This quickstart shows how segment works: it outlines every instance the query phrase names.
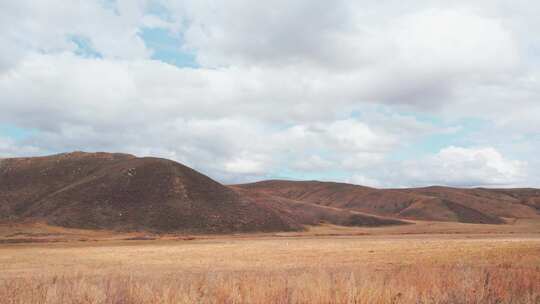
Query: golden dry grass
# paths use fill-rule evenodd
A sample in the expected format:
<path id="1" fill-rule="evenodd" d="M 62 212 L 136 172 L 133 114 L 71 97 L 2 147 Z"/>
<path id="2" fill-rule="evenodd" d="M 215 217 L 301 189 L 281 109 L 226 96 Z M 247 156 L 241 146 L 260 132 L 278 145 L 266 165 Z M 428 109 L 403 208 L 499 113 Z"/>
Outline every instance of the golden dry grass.
<path id="1" fill-rule="evenodd" d="M 315 226 L 308 226 L 305 231 L 225 235 L 185 235 L 181 234 L 159 235 L 149 235 L 153 238 L 164 239 L 219 239 L 265 237 L 302 237 L 325 236 L 406 235 L 438 234 L 443 235 L 468 234 L 499 234 L 513 235 L 517 234 L 540 235 L 540 220 L 528 219 L 506 219 L 508 224 L 502 225 L 480 224 L 472 224 L 449 222 L 411 221 L 411 225 L 386 226 L 382 227 L 350 227 L 327 224 Z M 105 230 L 90 230 L 67 228 L 48 225 L 42 222 L 30 221 L 26 222 L 0 223 L 0 244 L 10 241 L 51 242 L 104 241 L 115 241 L 149 236 L 148 233 L 137 232 L 123 233 Z"/>
<path id="2" fill-rule="evenodd" d="M 377 272 L 371 269 L 345 269 L 297 271 L 289 270 L 283 273 L 249 272 L 237 272 L 231 273 L 211 272 L 203 274 L 179 274 L 154 278 L 111 274 L 98 278 L 84 275 L 47 278 L 16 279 L 0 283 L 1 303 L 538 303 L 540 299 L 539 287 L 540 273 L 539 269 L 503 267 L 487 268 L 463 267 L 456 266 L 428 268 L 407 267 Z"/>
<path id="3" fill-rule="evenodd" d="M 540 303 L 540 239 L 537 234 L 466 235 L 408 235 L 313 237 L 225 237 L 187 241 L 160 240 L 156 241 L 117 241 L 8 245 L 0 246 L 0 303 L 301 303 Z"/>

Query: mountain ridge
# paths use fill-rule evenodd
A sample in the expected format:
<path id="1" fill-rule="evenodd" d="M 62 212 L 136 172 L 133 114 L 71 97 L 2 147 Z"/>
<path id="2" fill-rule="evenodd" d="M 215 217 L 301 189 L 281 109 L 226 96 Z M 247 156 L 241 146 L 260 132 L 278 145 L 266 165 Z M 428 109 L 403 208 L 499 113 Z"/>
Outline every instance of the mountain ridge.
<path id="1" fill-rule="evenodd" d="M 396 189 L 381 189 L 339 182 L 271 180 L 252 183 L 226 186 L 180 163 L 167 159 L 151 157 L 137 157 L 131 154 L 77 151 L 47 156 L 0 159 L 0 221 L 44 219 L 48 224 L 76 228 L 140 231 L 206 233 L 261 232 L 301 230 L 307 225 L 331 224 L 345 226 L 361 226 L 374 227 L 409 224 L 419 221 L 434 221 L 482 224 L 503 224 L 510 218 L 523 218 L 540 219 L 540 189 L 529 188 L 503 189 L 477 188 L 457 188 L 438 186 Z"/>
<path id="2" fill-rule="evenodd" d="M 378 215 L 394 217 L 402 219 L 444 221 L 454 221 L 466 223 L 500 224 L 504 223 L 504 218 L 540 218 L 540 190 L 534 189 L 500 189 L 478 188 L 456 188 L 440 186 L 396 189 L 380 189 L 345 183 L 332 182 L 310 181 L 269 180 L 252 183 L 236 185 L 237 187 L 316 204 L 365 212 Z"/>
<path id="3" fill-rule="evenodd" d="M 144 230 L 164 232 L 215 233 L 287 231 L 303 229 L 304 225 L 315 225 L 325 221 L 335 224 L 369 226 L 404 224 L 399 220 L 391 220 L 347 210 L 333 210 L 314 205 L 299 207 L 300 202 L 287 201 L 270 196 L 252 194 L 233 187 L 227 187 L 196 171 L 179 163 L 167 159 L 150 157 L 137 157 L 129 154 L 107 153 L 87 153 L 79 151 L 48 156 L 4 159 L 0 165 L 0 220 L 44 219 L 48 224 L 76 228 L 126 230 Z"/>

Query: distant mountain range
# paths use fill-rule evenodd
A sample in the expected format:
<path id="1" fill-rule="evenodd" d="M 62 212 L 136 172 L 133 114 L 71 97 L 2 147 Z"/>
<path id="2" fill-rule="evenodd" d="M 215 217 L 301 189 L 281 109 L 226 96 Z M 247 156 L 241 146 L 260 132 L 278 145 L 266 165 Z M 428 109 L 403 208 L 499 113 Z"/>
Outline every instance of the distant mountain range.
<path id="1" fill-rule="evenodd" d="M 216 233 L 288 231 L 301 229 L 306 225 L 325 223 L 348 226 L 377 226 L 411 224 L 414 220 L 441 221 L 487 224 L 503 224 L 511 218 L 540 218 L 540 189 L 487 189 L 483 188 L 465 189 L 442 187 L 403 189 L 378 189 L 355 185 L 330 182 L 273 180 L 241 185 L 225 186 L 194 170 L 171 160 L 145 157 L 141 158 L 125 154 L 75 152 L 43 157 L 0 159 L 0 221 L 43 220 L 52 225 L 77 228 L 164 232 Z"/>

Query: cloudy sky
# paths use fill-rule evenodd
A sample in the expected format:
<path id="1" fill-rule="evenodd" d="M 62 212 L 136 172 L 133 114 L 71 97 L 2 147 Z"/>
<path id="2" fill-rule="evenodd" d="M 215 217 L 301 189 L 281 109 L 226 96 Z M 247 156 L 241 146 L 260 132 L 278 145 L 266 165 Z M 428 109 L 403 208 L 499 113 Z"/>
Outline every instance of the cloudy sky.
<path id="1" fill-rule="evenodd" d="M 416 1 L 279 0 L 273 1 L 228 0 L 181 0 L 177 1 L 141 0 L 58 1 L 7 0 L 0 3 L 0 157 L 43 155 L 76 150 L 123 152 L 174 159 L 227 183 L 273 178 L 334 180 L 381 187 L 397 187 L 439 184 L 457 186 L 540 186 L 540 17 L 540 4 L 534 0 Z"/>

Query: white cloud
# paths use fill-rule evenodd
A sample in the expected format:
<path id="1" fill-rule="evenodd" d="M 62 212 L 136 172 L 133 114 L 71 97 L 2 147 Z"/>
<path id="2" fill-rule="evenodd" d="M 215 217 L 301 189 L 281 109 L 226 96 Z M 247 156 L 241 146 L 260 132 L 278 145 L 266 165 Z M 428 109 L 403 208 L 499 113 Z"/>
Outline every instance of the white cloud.
<path id="1" fill-rule="evenodd" d="M 506 186 L 517 185 L 526 182 L 527 172 L 527 163 L 522 161 L 505 158 L 501 153 L 492 147 L 474 148 L 467 148 L 450 146 L 441 150 L 436 154 L 424 159 L 405 162 L 401 168 L 396 178 L 402 178 L 412 184 L 420 185 L 431 184 L 435 184 L 455 186 L 480 186 L 484 185 L 493 186 Z"/>
<path id="2" fill-rule="evenodd" d="M 146 1 L 117 1 L 115 5 L 108 7 L 100 1 L 67 2 L 55 0 L 47 1 L 37 1 L 22 0 L 18 1 L 3 1 L 0 5 L 0 42 L 8 47 L 0 49 L 0 70 L 13 67 L 27 56 L 33 53 L 54 53 L 78 50 L 73 38 L 77 37 L 88 41 L 91 47 L 105 58 L 118 59 L 126 59 L 147 58 L 151 54 L 138 34 L 139 28 L 148 18 L 144 12 Z"/>
<path id="3" fill-rule="evenodd" d="M 383 184 L 378 180 L 371 178 L 359 174 L 355 174 L 348 178 L 345 182 L 364 186 L 378 188 L 383 187 Z"/>
<path id="4" fill-rule="evenodd" d="M 255 160 L 247 159 L 237 158 L 230 161 L 227 161 L 224 165 L 226 171 L 231 173 L 244 174 L 260 174 L 265 172 L 263 169 L 264 163 Z"/>
<path id="5" fill-rule="evenodd" d="M 394 36 L 392 38 L 397 48 L 398 60 L 409 65 L 411 69 L 419 69 L 426 73 L 440 73 L 464 75 L 473 72 L 479 73 L 511 70 L 516 66 L 518 58 L 517 44 L 509 30 L 505 28 L 501 20 L 481 16 L 469 10 L 461 9 L 427 9 L 400 18 L 391 30 Z"/>
<path id="6" fill-rule="evenodd" d="M 12 139 L 0 136 L 0 159 L 10 157 L 15 157 L 23 155 L 26 156 L 32 156 L 41 154 L 45 152 L 40 147 L 31 145 L 26 143 L 18 142 Z"/>
<path id="7" fill-rule="evenodd" d="M 329 171 L 340 171 L 352 181 L 387 185 L 445 183 L 458 185 L 526 183 L 524 163 L 534 158 L 540 144 L 529 139 L 529 134 L 538 134 L 539 124 L 538 56 L 534 51 L 540 44 L 534 39 L 539 5 L 518 5 L 511 11 L 504 9 L 504 3 L 487 1 L 446 3 L 438 1 L 387 2 L 373 1 L 281 1 L 263 2 L 235 0 L 225 2 L 187 1 L 117 1 L 109 5 L 96 1 L 66 3 L 25 1 L 0 3 L 0 68 L 0 122 L 36 131 L 30 143 L 15 141 L 3 145 L 7 155 L 32 154 L 38 151 L 97 150 L 120 151 L 173 158 L 226 181 L 247 178 L 259 178 L 290 171 L 324 174 Z M 404 147 L 413 147 L 430 135 L 466 132 L 459 121 L 473 117 L 487 120 L 489 129 L 469 137 L 473 144 L 498 148 L 448 148 L 429 158 L 419 160 L 417 154 L 398 168 L 409 166 L 399 177 L 387 183 L 385 169 L 396 165 L 388 158 Z M 138 34 L 145 27 L 158 27 L 179 33 L 186 45 L 178 46 L 195 51 L 202 69 L 180 68 L 149 58 L 151 53 Z M 502 157 L 500 146 L 512 151 L 509 139 L 524 135 L 530 149 L 518 161 Z M 83 37 L 104 58 L 85 58 L 76 55 L 77 46 L 72 37 Z M 149 12 L 147 8 L 156 2 L 171 10 L 165 17 Z"/>
<path id="8" fill-rule="evenodd" d="M 453 96 L 454 88 L 462 83 L 483 82 L 499 77 L 498 73 L 512 72 L 519 66 L 519 45 L 510 29 L 506 27 L 501 18 L 483 15 L 466 5 L 459 6 L 411 5 L 412 9 L 397 10 L 368 1 L 357 3 L 346 1 L 329 2 L 325 1 L 299 1 L 257 2 L 236 0 L 227 2 L 187 1 L 178 10 L 189 22 L 185 30 L 186 46 L 196 51 L 198 60 L 204 66 L 258 66 L 267 69 L 278 67 L 305 73 L 292 73 L 298 81 L 338 86 L 349 101 L 372 101 L 439 106 Z"/>

